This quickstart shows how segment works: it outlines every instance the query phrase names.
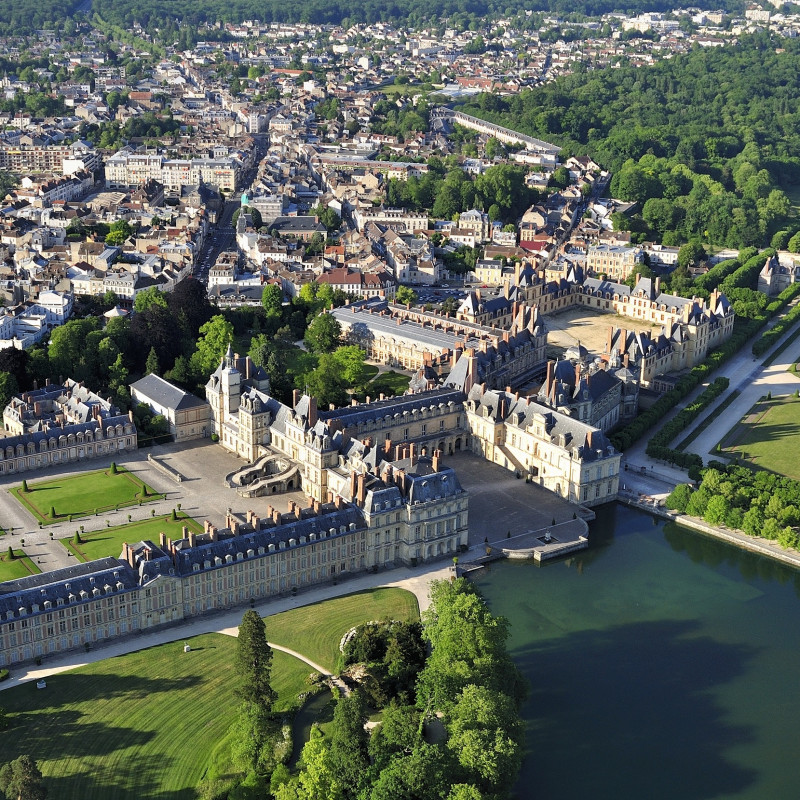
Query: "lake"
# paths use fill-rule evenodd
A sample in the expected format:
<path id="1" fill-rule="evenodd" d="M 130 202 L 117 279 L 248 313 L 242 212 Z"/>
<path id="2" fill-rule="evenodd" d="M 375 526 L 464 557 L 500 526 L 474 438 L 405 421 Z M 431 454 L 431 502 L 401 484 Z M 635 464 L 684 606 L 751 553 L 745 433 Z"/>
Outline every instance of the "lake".
<path id="1" fill-rule="evenodd" d="M 750 554 L 616 503 L 600 509 L 590 531 L 591 548 L 574 557 L 538 568 L 534 563 L 501 561 L 472 576 L 494 610 L 512 621 L 511 654 L 529 682 L 531 691 L 522 711 L 528 726 L 528 751 L 517 789 L 518 797 L 542 800 L 624 800 L 779 799 L 800 797 L 796 745 L 800 719 L 800 693 L 797 688 L 800 629 L 800 572 L 770 560 Z"/>

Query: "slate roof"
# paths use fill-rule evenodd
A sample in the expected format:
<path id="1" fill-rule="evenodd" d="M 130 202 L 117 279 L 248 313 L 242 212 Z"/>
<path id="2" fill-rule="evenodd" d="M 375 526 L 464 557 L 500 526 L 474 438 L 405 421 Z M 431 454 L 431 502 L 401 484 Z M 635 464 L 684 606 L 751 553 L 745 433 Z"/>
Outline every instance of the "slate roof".
<path id="1" fill-rule="evenodd" d="M 205 401 L 193 395 L 186 392 L 155 374 L 149 374 L 132 384 L 130 388 L 147 399 L 160 406 L 170 408 L 176 411 L 206 405 Z"/>
<path id="2" fill-rule="evenodd" d="M 243 559 L 257 557 L 268 551 L 270 545 L 274 545 L 276 550 L 280 549 L 280 543 L 285 542 L 288 549 L 289 539 L 296 539 L 298 543 L 303 536 L 308 540 L 311 533 L 332 538 L 340 536 L 352 530 L 366 530 L 367 526 L 361 510 L 355 505 L 346 505 L 342 509 L 329 511 L 322 514 L 299 519 L 276 525 L 264 527 L 257 531 L 238 536 L 227 536 L 215 542 L 198 543 L 195 547 L 188 547 L 188 539 L 176 543 L 175 571 L 181 576 L 193 573 L 195 563 L 203 570 L 206 561 L 210 561 L 213 568 L 226 565 L 226 556 L 232 556 L 234 561 L 239 560 L 236 555 L 241 553 Z M 264 553 L 259 554 L 259 548 L 264 548 Z M 221 559 L 221 563 L 216 563 L 215 558 Z M 252 551 L 252 555 L 248 556 L 248 551 Z"/>
<path id="3" fill-rule="evenodd" d="M 13 612 L 16 619 L 21 608 L 25 608 L 25 614 L 51 612 L 43 604 L 48 600 L 55 608 L 60 598 L 65 605 L 73 605 L 78 602 L 95 599 L 94 590 L 98 589 L 102 595 L 135 589 L 139 587 L 138 574 L 126 563 L 114 558 L 106 558 L 97 560 L 0 584 L 0 616 L 4 619 L 8 618 L 8 612 Z M 31 611 L 34 604 L 39 606 L 39 612 Z M 81 598 L 81 592 L 85 592 L 87 597 Z"/>
<path id="4" fill-rule="evenodd" d="M 319 418 L 328 421 L 339 421 L 345 426 L 353 426 L 370 421 L 382 419 L 387 414 L 402 416 L 404 410 L 410 413 L 415 409 L 420 409 L 452 401 L 457 404 L 463 402 L 464 396 L 460 390 L 444 388 L 438 388 L 416 394 L 374 401 L 369 404 L 360 404 L 330 411 L 319 412 Z"/>

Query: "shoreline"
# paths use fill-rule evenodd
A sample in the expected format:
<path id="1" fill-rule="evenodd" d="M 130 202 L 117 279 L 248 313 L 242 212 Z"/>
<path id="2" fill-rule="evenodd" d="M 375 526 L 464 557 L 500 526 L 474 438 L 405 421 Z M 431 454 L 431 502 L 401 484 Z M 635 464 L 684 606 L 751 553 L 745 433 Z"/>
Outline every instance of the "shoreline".
<path id="1" fill-rule="evenodd" d="M 668 510 L 662 507 L 642 503 L 629 497 L 619 495 L 617 502 L 672 522 L 715 539 L 722 541 L 749 552 L 776 560 L 800 570 L 800 552 L 785 549 L 776 541 L 748 536 L 743 532 L 711 525 L 701 519 L 689 516 L 685 514 Z"/>

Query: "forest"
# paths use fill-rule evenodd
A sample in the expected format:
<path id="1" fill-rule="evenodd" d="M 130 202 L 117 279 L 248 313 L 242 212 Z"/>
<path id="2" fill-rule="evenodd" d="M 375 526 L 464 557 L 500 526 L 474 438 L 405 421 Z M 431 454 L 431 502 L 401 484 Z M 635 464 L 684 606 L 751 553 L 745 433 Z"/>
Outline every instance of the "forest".
<path id="1" fill-rule="evenodd" d="M 563 146 L 566 154 L 588 154 L 613 174 L 611 193 L 620 199 L 637 202 L 639 213 L 630 222 L 634 240 L 648 238 L 672 245 L 693 239 L 728 247 L 764 246 L 777 236 L 782 247 L 800 225 L 794 218 L 790 196 L 800 181 L 800 137 L 798 121 L 800 42 L 781 39 L 779 44 L 765 33 L 741 38 L 736 46 L 717 48 L 695 47 L 691 52 L 641 68 L 622 63 L 619 68 L 590 71 L 584 66 L 555 82 L 508 97 L 485 93 L 461 106 L 464 111 Z"/>
<path id="2" fill-rule="evenodd" d="M 338 699 L 327 734 L 315 726 L 302 752 L 299 773 L 292 776 L 284 766 L 265 770 L 251 784 L 270 777 L 269 788 L 275 800 L 503 800 L 509 797 L 523 758 L 524 727 L 518 711 L 526 688 L 507 651 L 508 621 L 491 614 L 479 593 L 465 578 L 440 580 L 431 582 L 431 606 L 423 615 L 423 626 L 396 623 L 374 623 L 358 628 L 355 641 L 344 650 L 350 676 L 359 675 L 353 693 Z M 365 729 L 365 722 L 378 711 L 382 722 L 371 735 Z M 426 644 L 431 647 L 426 659 Z"/>
<path id="3" fill-rule="evenodd" d="M 419 0 L 394 0 L 389 3 L 367 0 L 354 4 L 341 0 L 305 0 L 299 3 L 261 2 L 254 0 L 172 0 L 161 2 L 141 0 L 134 4 L 116 0 L 91 0 L 91 10 L 106 24 L 129 30 L 135 20 L 156 37 L 165 23 L 179 19 L 187 26 L 196 28 L 205 23 L 232 22 L 255 19 L 267 22 L 305 22 L 349 25 L 382 21 L 400 23 L 409 28 L 446 18 L 452 24 L 483 26 L 488 18 L 530 11 L 571 15 L 598 16 L 612 12 L 641 13 L 647 11 L 670 11 L 673 6 L 662 0 L 539 0 L 530 4 L 519 0 L 442 0 L 433 7 Z M 84 0 L 61 4 L 48 0 L 31 5 L 27 0 L 6 0 L 0 6 L 0 35 L 22 34 L 45 28 L 63 29 Z M 739 0 L 697 0 L 696 7 L 742 13 L 745 4 Z"/>

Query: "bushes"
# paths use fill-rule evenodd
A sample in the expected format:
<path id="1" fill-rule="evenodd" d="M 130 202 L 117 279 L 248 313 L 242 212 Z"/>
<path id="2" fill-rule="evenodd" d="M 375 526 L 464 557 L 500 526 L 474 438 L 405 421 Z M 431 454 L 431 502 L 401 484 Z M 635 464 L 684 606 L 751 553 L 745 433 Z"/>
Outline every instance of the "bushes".
<path id="1" fill-rule="evenodd" d="M 0 670 L 0 682 L 5 680 L 9 678 L 9 670 L 4 668 Z"/>
<path id="2" fill-rule="evenodd" d="M 703 463 L 701 457 L 693 453 L 688 453 L 671 449 L 668 445 L 677 435 L 688 427 L 699 415 L 706 408 L 729 387 L 729 379 L 725 377 L 719 377 L 697 398 L 671 420 L 664 424 L 656 434 L 649 441 L 646 451 L 648 456 L 663 460 L 694 472 L 702 468 Z"/>
<path id="3" fill-rule="evenodd" d="M 703 473 L 700 488 L 686 496 L 690 489 L 687 485 L 678 486 L 667 498 L 667 506 L 702 518 L 713 526 L 722 524 L 750 535 L 778 541 L 783 547 L 800 550 L 800 537 L 796 529 L 800 522 L 800 481 L 764 471 L 755 472 L 745 467 L 713 461 Z"/>
<path id="4" fill-rule="evenodd" d="M 755 356 L 759 356 L 763 354 L 783 336 L 800 318 L 800 306 L 797 306 L 789 312 L 770 329 L 766 331 L 753 343 L 752 351 Z M 794 284 L 778 296 L 782 303 L 781 309 L 795 296 L 800 292 L 800 284 Z M 788 294 L 792 292 L 788 299 L 782 299 L 784 294 Z"/>

